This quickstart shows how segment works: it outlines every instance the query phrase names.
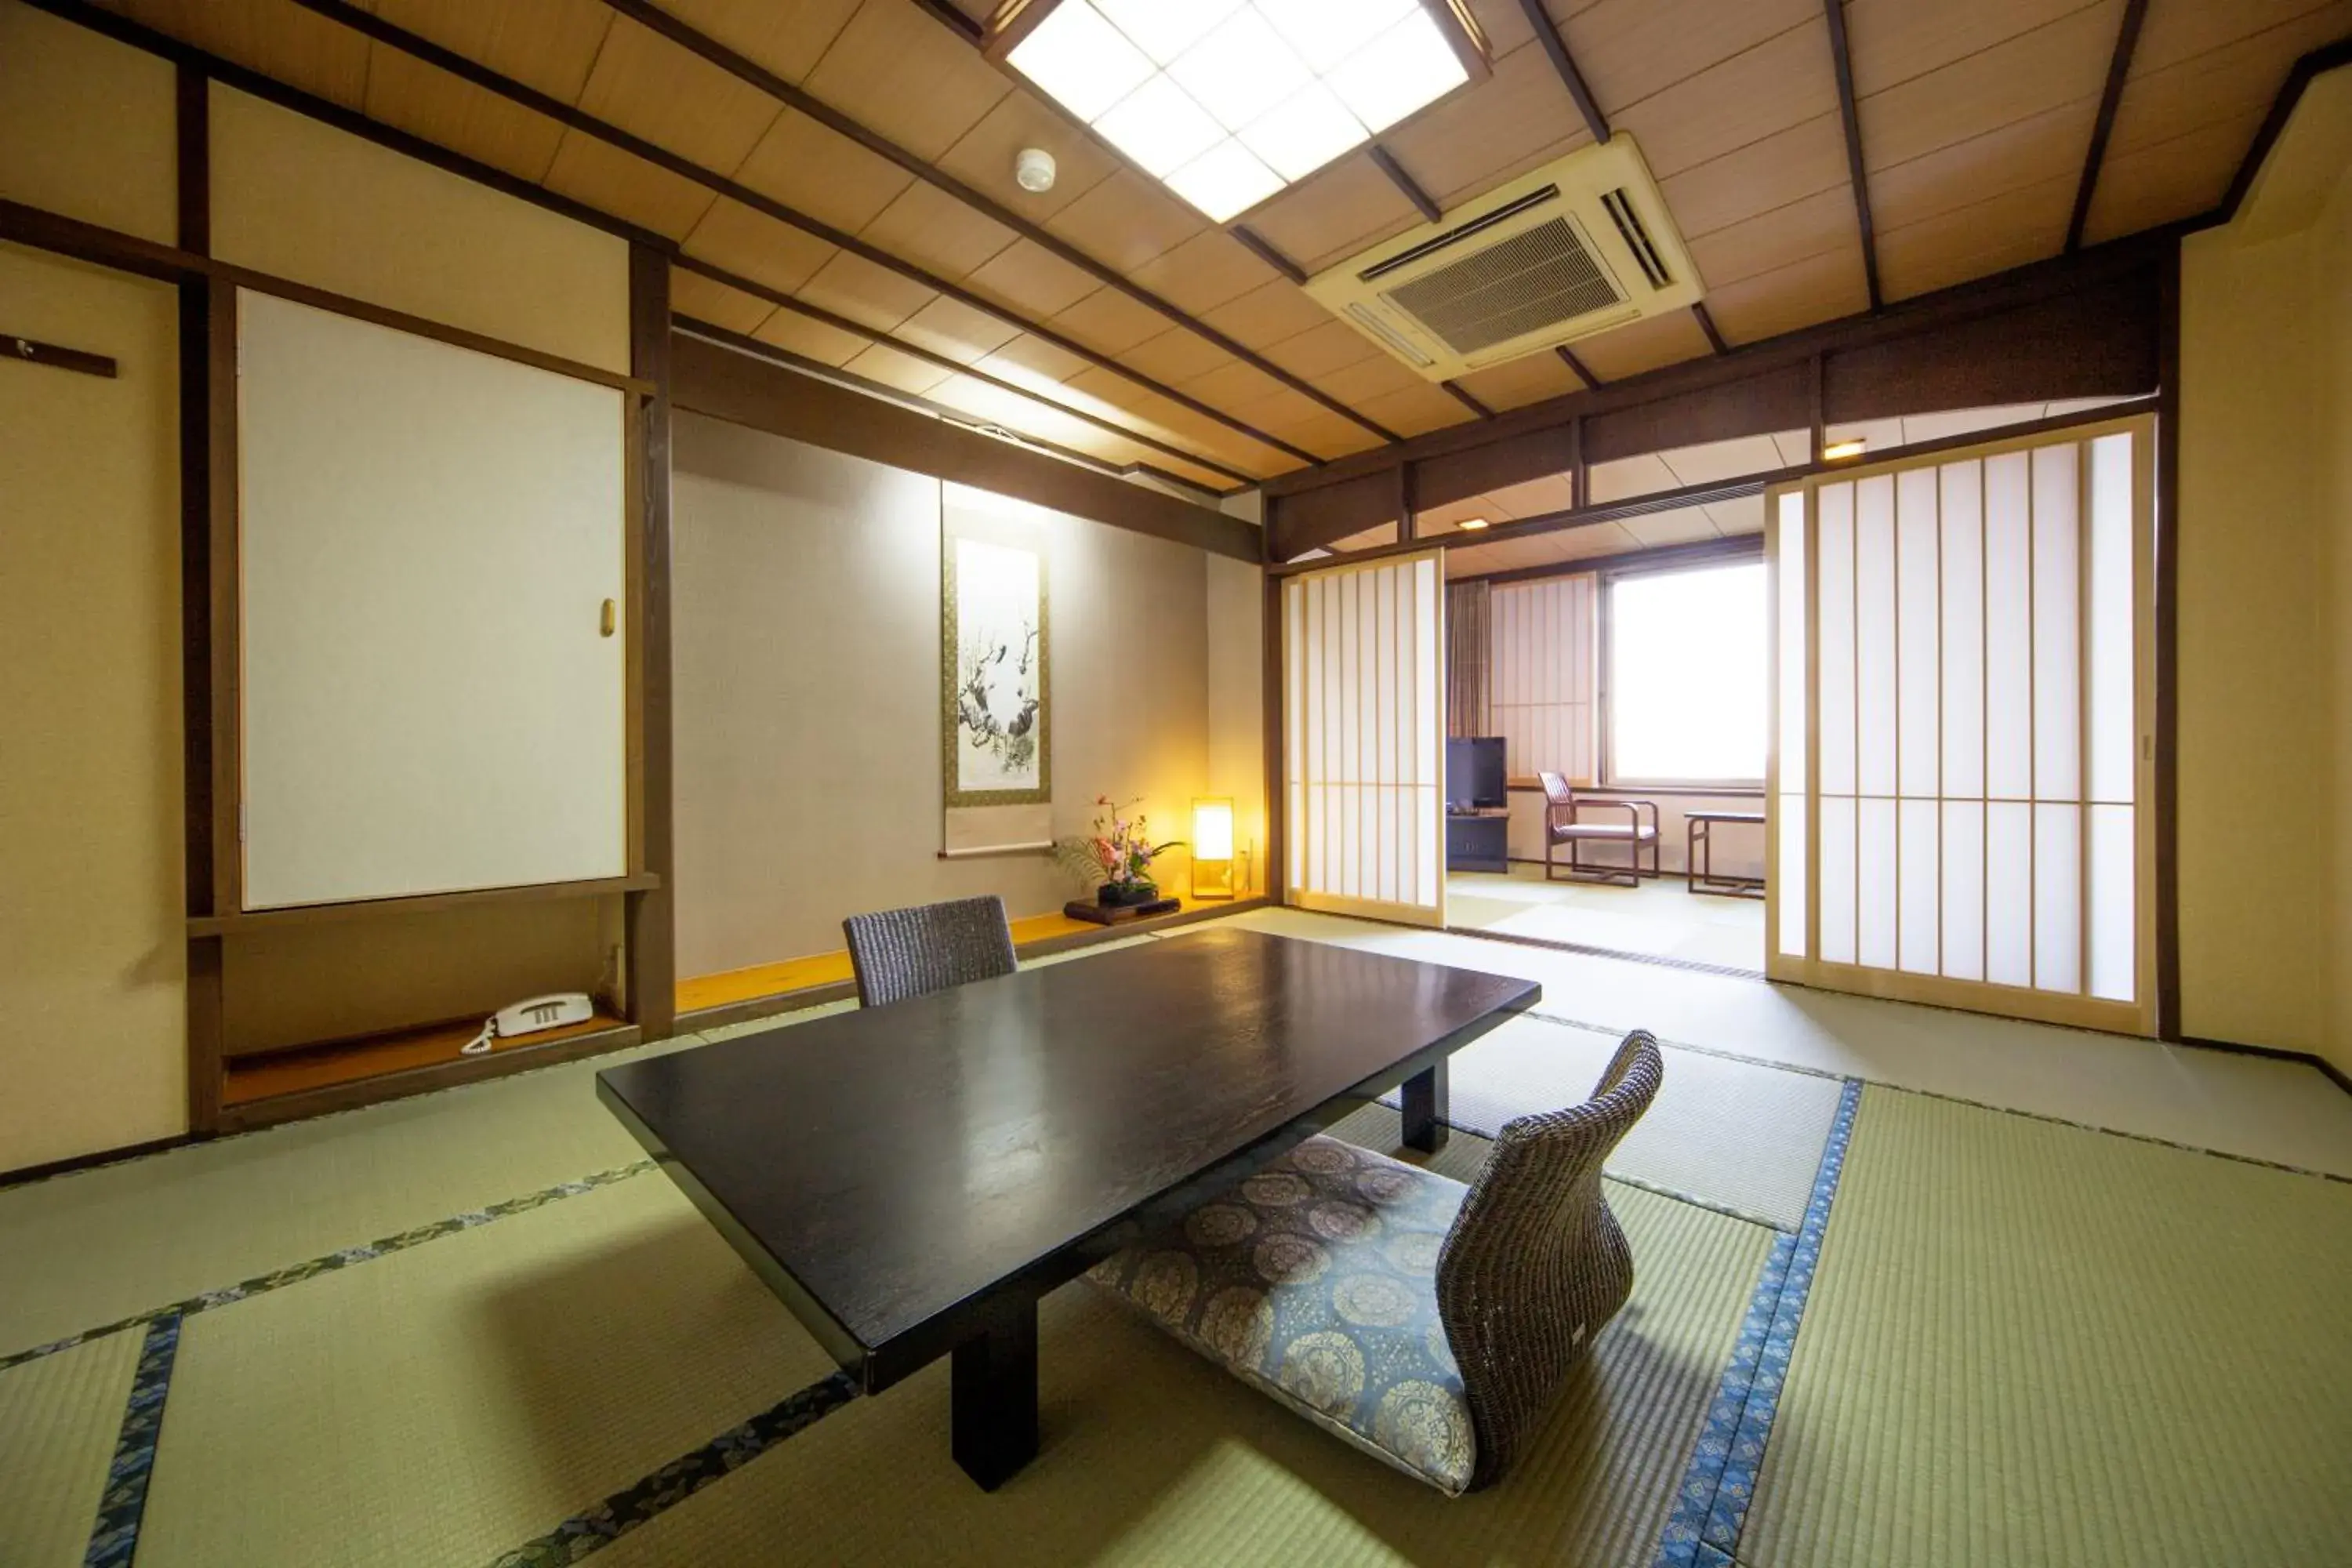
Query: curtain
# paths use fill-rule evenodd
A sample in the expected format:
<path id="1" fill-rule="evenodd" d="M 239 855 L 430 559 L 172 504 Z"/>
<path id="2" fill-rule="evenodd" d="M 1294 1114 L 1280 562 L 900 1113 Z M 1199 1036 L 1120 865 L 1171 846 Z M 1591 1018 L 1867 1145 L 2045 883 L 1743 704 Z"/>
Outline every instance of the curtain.
<path id="1" fill-rule="evenodd" d="M 1490 657 L 1489 586 L 1484 580 L 1450 584 L 1447 589 L 1447 734 L 1456 738 L 1492 735 L 1489 702 L 1489 668 Z"/>

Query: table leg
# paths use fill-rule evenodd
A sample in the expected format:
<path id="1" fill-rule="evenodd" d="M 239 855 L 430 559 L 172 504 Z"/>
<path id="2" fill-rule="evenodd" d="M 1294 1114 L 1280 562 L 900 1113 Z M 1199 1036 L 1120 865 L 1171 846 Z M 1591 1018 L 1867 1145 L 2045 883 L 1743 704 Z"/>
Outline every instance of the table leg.
<path id="1" fill-rule="evenodd" d="M 954 1348 L 951 1364 L 951 1451 L 957 1462 L 984 1491 L 994 1491 L 1037 1454 L 1038 1443 L 1036 1302 L 1032 1299 L 1005 1303 L 989 1328 Z"/>
<path id="2" fill-rule="evenodd" d="M 1442 1059 L 1429 1068 L 1404 1080 L 1402 1090 L 1402 1141 L 1405 1146 L 1423 1152 L 1436 1152 L 1444 1147 L 1449 1131 L 1445 1121 L 1449 1115 L 1447 1060 Z"/>

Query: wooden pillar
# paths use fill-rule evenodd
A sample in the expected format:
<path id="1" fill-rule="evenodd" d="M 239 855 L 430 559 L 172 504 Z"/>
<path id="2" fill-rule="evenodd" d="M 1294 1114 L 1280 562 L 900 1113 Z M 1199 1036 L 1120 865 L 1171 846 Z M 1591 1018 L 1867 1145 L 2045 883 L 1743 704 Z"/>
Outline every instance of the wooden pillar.
<path id="1" fill-rule="evenodd" d="M 677 983 L 674 870 L 671 606 L 671 442 L 669 263 L 665 254 L 642 243 L 632 246 L 630 280 L 632 374 L 653 383 L 654 392 L 638 398 L 639 457 L 633 535 L 636 542 L 631 699 L 633 767 L 640 863 L 634 868 L 661 878 L 660 886 L 625 895 L 629 1012 L 647 1040 L 667 1037 L 675 1031 Z"/>

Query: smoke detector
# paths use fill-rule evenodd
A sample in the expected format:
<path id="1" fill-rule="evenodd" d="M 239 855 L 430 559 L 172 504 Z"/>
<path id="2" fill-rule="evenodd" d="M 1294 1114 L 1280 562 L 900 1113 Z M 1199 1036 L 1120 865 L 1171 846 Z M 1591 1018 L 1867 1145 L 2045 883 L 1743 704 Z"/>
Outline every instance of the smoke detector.
<path id="1" fill-rule="evenodd" d="M 1023 189 L 1034 194 L 1043 194 L 1051 190 L 1055 182 L 1057 171 L 1055 160 L 1050 153 L 1043 149 L 1031 147 L 1021 150 L 1015 159 L 1014 173 L 1016 182 Z"/>

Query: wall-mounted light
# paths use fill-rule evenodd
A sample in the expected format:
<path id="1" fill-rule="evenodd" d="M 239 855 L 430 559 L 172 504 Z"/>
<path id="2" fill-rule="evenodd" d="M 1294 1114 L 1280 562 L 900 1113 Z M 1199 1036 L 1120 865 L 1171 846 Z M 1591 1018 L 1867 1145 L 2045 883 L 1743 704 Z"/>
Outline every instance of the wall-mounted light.
<path id="1" fill-rule="evenodd" d="M 1232 900 L 1235 895 L 1235 866 L 1234 803 L 1231 797 L 1195 798 L 1192 803 L 1191 869 L 1192 893 L 1195 899 Z"/>
<path id="2" fill-rule="evenodd" d="M 1827 461 L 1840 461 L 1860 457 L 1867 450 L 1866 438 L 1857 437 L 1826 444 L 1822 449 L 1822 458 Z"/>

